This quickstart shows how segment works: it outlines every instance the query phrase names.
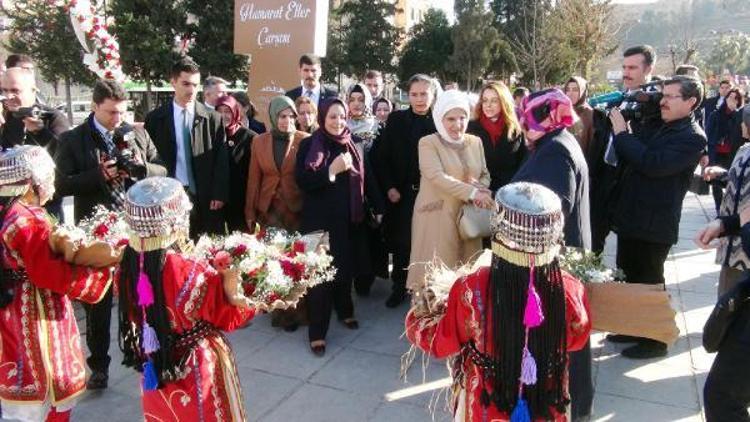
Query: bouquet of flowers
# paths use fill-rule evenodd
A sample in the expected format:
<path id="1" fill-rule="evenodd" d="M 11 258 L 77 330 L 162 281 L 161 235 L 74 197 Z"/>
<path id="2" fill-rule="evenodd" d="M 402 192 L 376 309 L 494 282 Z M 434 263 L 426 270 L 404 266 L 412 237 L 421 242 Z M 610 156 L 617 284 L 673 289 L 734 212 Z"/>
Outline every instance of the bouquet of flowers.
<path id="1" fill-rule="evenodd" d="M 63 255 L 66 261 L 71 263 L 99 268 L 113 265 L 118 262 L 122 251 L 122 247 L 128 243 L 127 226 L 122 213 L 111 211 L 100 205 L 97 205 L 92 215 L 80 221 L 77 226 L 64 225 L 56 227 L 49 237 L 49 245 L 54 252 Z"/>
<path id="2" fill-rule="evenodd" d="M 195 257 L 207 259 L 212 266 L 218 270 L 234 269 L 239 272 L 245 294 L 258 309 L 267 311 L 294 307 L 309 288 L 326 281 L 331 281 L 336 273 L 332 265 L 332 258 L 325 250 L 325 234 L 321 232 L 302 236 L 289 234 L 281 230 L 275 230 L 270 233 L 260 233 L 256 236 L 238 232 L 222 237 L 201 237 L 194 248 Z"/>
<path id="3" fill-rule="evenodd" d="M 620 269 L 613 270 L 603 264 L 601 255 L 588 250 L 576 248 L 566 247 L 564 252 L 559 259 L 561 268 L 579 280 L 584 283 L 598 283 L 611 282 L 624 279 L 624 275 Z"/>

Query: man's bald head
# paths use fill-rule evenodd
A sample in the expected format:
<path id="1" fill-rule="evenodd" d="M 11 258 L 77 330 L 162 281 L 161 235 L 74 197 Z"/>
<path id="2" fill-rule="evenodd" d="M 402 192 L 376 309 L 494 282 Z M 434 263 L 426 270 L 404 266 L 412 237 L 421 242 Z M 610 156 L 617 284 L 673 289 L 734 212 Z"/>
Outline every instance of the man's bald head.
<path id="1" fill-rule="evenodd" d="M 6 70 L 2 77 L 1 87 L 2 93 L 6 98 L 4 102 L 5 107 L 11 111 L 16 111 L 21 107 L 29 107 L 35 104 L 36 100 L 36 88 L 35 84 L 34 73 L 30 70 L 18 67 L 14 67 Z"/>

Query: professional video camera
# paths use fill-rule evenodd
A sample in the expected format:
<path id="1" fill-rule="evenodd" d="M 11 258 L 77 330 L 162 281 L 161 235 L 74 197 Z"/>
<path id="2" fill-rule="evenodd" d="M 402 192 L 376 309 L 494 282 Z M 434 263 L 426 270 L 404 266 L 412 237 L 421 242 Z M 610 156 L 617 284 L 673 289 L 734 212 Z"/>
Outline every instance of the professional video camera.
<path id="1" fill-rule="evenodd" d="M 22 107 L 12 113 L 13 118 L 22 119 L 29 117 L 39 119 L 44 119 L 49 118 L 53 116 L 53 111 L 43 109 L 37 105 L 29 107 Z"/>
<path id="2" fill-rule="evenodd" d="M 660 117 L 660 102 L 663 96 L 661 92 L 655 89 L 657 86 L 661 86 L 662 81 L 655 81 L 640 86 L 638 90 L 625 93 L 617 91 L 604 94 L 590 98 L 588 103 L 593 107 L 600 107 L 606 110 L 610 110 L 615 107 L 620 107 L 621 113 L 626 121 L 635 120 L 644 120 Z"/>

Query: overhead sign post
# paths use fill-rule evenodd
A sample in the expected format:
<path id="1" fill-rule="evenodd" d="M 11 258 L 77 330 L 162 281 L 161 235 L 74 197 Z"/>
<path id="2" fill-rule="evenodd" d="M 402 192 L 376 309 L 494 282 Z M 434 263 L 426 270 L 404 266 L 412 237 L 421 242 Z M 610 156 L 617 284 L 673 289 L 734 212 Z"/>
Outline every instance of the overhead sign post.
<path id="1" fill-rule="evenodd" d="M 248 85 L 248 94 L 258 109 L 258 119 L 268 121 L 268 106 L 271 98 L 280 95 L 300 84 L 298 69 L 298 59 L 302 54 L 311 53 L 325 57 L 326 50 L 328 15 L 328 0 L 235 0 L 234 21 L 234 53 L 251 55 Z"/>

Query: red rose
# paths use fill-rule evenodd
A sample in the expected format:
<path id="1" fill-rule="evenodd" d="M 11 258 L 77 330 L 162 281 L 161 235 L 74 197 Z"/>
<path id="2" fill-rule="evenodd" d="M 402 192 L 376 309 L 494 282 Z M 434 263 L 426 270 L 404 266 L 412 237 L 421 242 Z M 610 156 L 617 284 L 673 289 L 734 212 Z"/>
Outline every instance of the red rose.
<path id="1" fill-rule="evenodd" d="M 298 281 L 301 277 L 304 270 L 304 265 L 294 263 L 293 261 L 285 259 L 281 259 L 280 264 L 284 274 L 289 277 L 294 281 Z"/>
<path id="2" fill-rule="evenodd" d="M 254 294 L 256 287 L 257 286 L 253 283 L 243 283 L 242 285 L 245 296 L 248 297 L 252 296 Z"/>
<path id="3" fill-rule="evenodd" d="M 102 238 L 108 234 L 109 233 L 109 229 L 107 225 L 103 223 L 101 224 L 100 224 L 94 228 L 93 235 L 98 238 Z"/>
<path id="4" fill-rule="evenodd" d="M 280 297 L 277 292 L 273 292 L 269 294 L 268 297 L 267 303 L 271 304 L 272 303 L 281 298 Z"/>
<path id="5" fill-rule="evenodd" d="M 232 250 L 232 256 L 237 257 L 239 257 L 246 253 L 248 249 L 246 245 L 242 244 L 241 244 L 237 246 Z"/>
<path id="6" fill-rule="evenodd" d="M 213 266 L 218 270 L 223 270 L 228 268 L 231 264 L 231 258 L 230 254 L 225 251 L 220 251 L 213 257 Z"/>
<path id="7" fill-rule="evenodd" d="M 292 243 L 292 251 L 293 251 L 295 255 L 300 253 L 304 253 L 306 248 L 306 246 L 304 242 L 298 240 Z"/>
<path id="8" fill-rule="evenodd" d="M 117 247 L 127 246 L 129 243 L 129 239 L 127 238 L 122 238 L 117 241 L 116 246 Z"/>

